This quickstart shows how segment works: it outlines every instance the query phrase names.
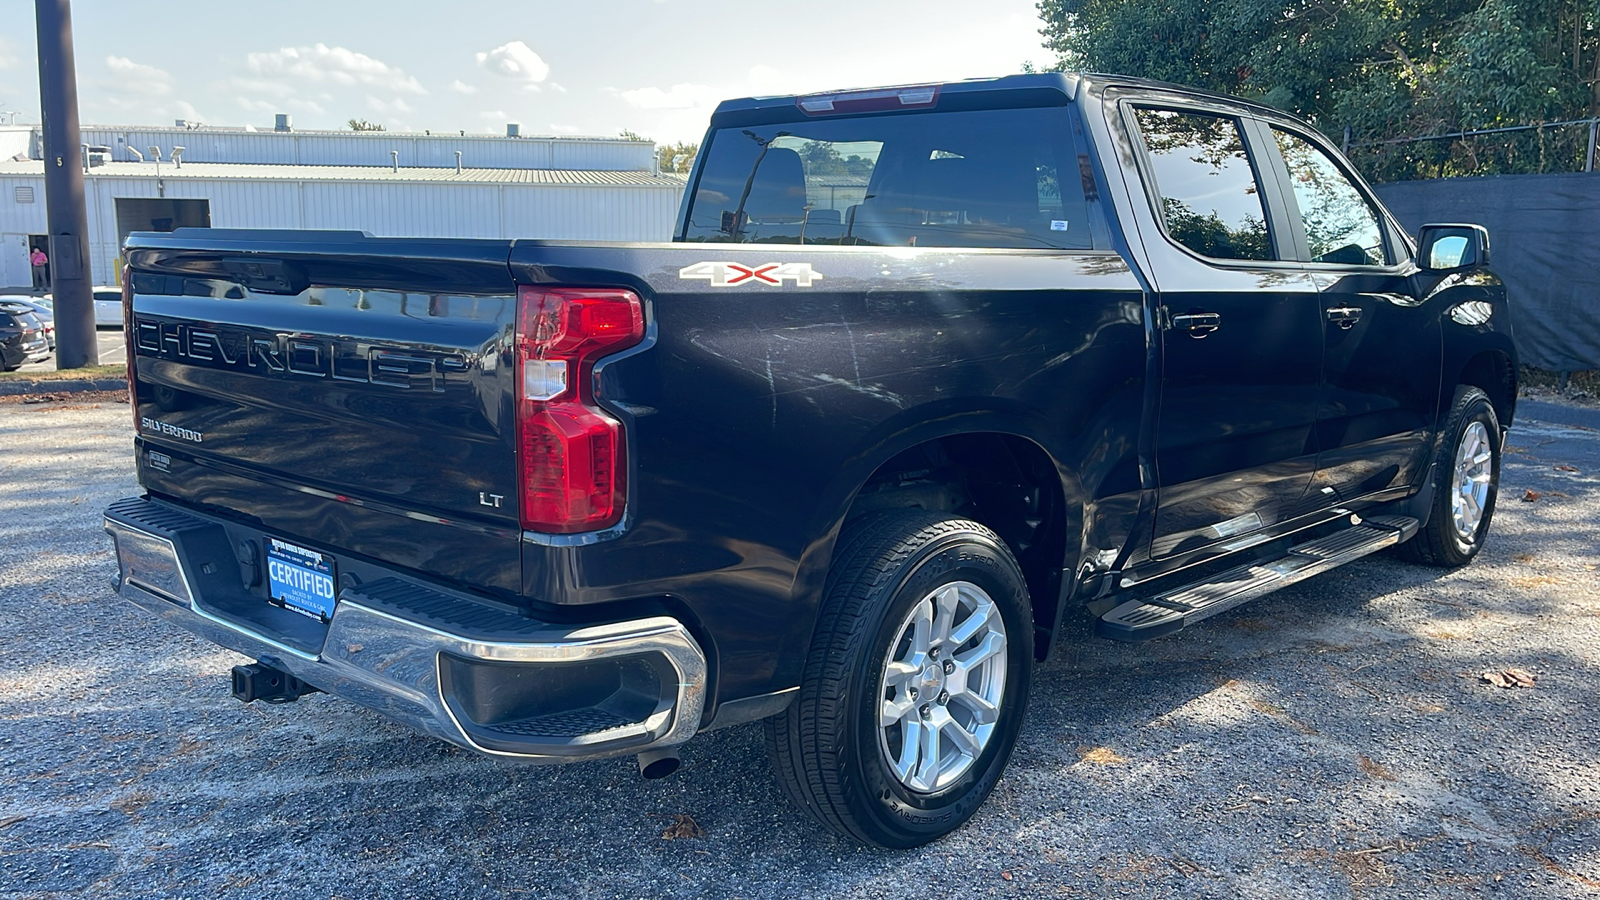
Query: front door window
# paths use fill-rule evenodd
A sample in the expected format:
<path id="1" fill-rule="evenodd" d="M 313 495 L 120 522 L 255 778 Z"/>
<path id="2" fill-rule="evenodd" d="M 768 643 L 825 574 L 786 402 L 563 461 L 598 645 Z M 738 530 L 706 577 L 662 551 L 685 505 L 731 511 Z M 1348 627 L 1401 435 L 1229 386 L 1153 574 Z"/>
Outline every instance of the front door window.
<path id="1" fill-rule="evenodd" d="M 1294 134 L 1274 128 L 1273 133 L 1289 173 L 1291 185 L 1305 232 L 1311 262 L 1381 266 L 1388 262 L 1378 215 L 1353 183 L 1321 149 Z"/>

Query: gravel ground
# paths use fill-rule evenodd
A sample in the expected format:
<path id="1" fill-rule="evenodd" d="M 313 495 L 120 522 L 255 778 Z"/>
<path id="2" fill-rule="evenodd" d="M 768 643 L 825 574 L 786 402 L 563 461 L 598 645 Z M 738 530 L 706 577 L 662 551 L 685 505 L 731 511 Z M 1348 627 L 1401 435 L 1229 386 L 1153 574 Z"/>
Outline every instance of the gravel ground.
<path id="1" fill-rule="evenodd" d="M 0 895 L 235 898 L 417 896 L 904 896 L 910 893 L 1082 897 L 1577 897 L 1600 890 L 1600 547 L 1600 432 L 1563 420 L 1561 405 L 1544 404 L 1513 431 L 1492 542 L 1475 565 L 1449 573 L 1408 566 L 1383 554 L 1316 578 L 1171 637 L 1132 647 L 1086 638 L 1041 669 L 1018 753 L 993 797 L 968 827 L 931 847 L 905 852 L 863 850 L 799 819 L 773 787 L 755 725 L 703 735 L 686 747 L 684 769 L 659 783 L 639 780 L 630 759 L 542 769 L 488 760 L 421 737 L 345 702 L 317 695 L 288 706 L 240 705 L 229 697 L 224 674 L 242 659 L 159 623 L 109 592 L 115 562 L 98 520 L 107 503 L 132 493 L 129 408 L 103 396 L 46 404 L 0 404 L 0 892 Z M 1493 688 L 1479 676 L 1515 666 L 1538 676 L 1535 689 Z M 698 836 L 664 838 L 679 816 L 692 816 Z"/>

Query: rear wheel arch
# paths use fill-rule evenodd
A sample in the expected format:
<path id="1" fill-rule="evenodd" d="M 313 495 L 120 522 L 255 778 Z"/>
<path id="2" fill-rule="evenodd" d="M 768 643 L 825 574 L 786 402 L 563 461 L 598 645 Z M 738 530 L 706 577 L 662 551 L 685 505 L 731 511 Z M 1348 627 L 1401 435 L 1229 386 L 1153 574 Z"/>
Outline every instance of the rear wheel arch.
<path id="1" fill-rule="evenodd" d="M 1082 494 L 1074 472 L 1058 463 L 1038 439 L 992 422 L 986 427 L 975 427 L 941 433 L 908 433 L 899 441 L 882 443 L 870 457 L 871 466 L 853 467 L 849 485 L 840 493 L 848 499 L 825 512 L 821 535 L 807 550 L 794 588 L 818 597 L 840 548 L 838 536 L 849 522 L 883 510 L 910 508 L 961 515 L 983 524 L 1001 537 L 1023 569 L 1033 608 L 1036 654 L 1043 659 L 1059 623 L 1063 572 L 1076 569 L 1075 551 L 1082 539 Z"/>

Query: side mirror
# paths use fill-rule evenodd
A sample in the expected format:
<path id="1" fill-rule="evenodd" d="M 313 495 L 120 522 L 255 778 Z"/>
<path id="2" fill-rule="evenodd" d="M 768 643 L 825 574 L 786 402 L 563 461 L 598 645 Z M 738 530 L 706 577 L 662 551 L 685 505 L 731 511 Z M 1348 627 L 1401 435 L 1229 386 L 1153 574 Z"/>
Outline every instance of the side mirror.
<path id="1" fill-rule="evenodd" d="M 1490 246 L 1487 229 L 1480 225 L 1468 224 L 1429 224 L 1422 227 L 1419 233 L 1419 268 L 1431 272 L 1447 272 L 1489 264 Z"/>

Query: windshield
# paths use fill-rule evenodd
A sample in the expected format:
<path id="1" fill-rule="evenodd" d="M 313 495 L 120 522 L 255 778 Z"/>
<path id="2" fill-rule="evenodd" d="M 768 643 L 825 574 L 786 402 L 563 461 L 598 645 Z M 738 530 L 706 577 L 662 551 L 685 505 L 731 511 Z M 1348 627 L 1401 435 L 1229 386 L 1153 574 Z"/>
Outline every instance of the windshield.
<path id="1" fill-rule="evenodd" d="M 681 239 L 688 241 L 848 245 L 1088 249 L 1092 244 L 1083 181 L 1087 166 L 1072 141 L 1067 111 L 1058 107 L 865 116 L 717 130 L 712 134 Z"/>

